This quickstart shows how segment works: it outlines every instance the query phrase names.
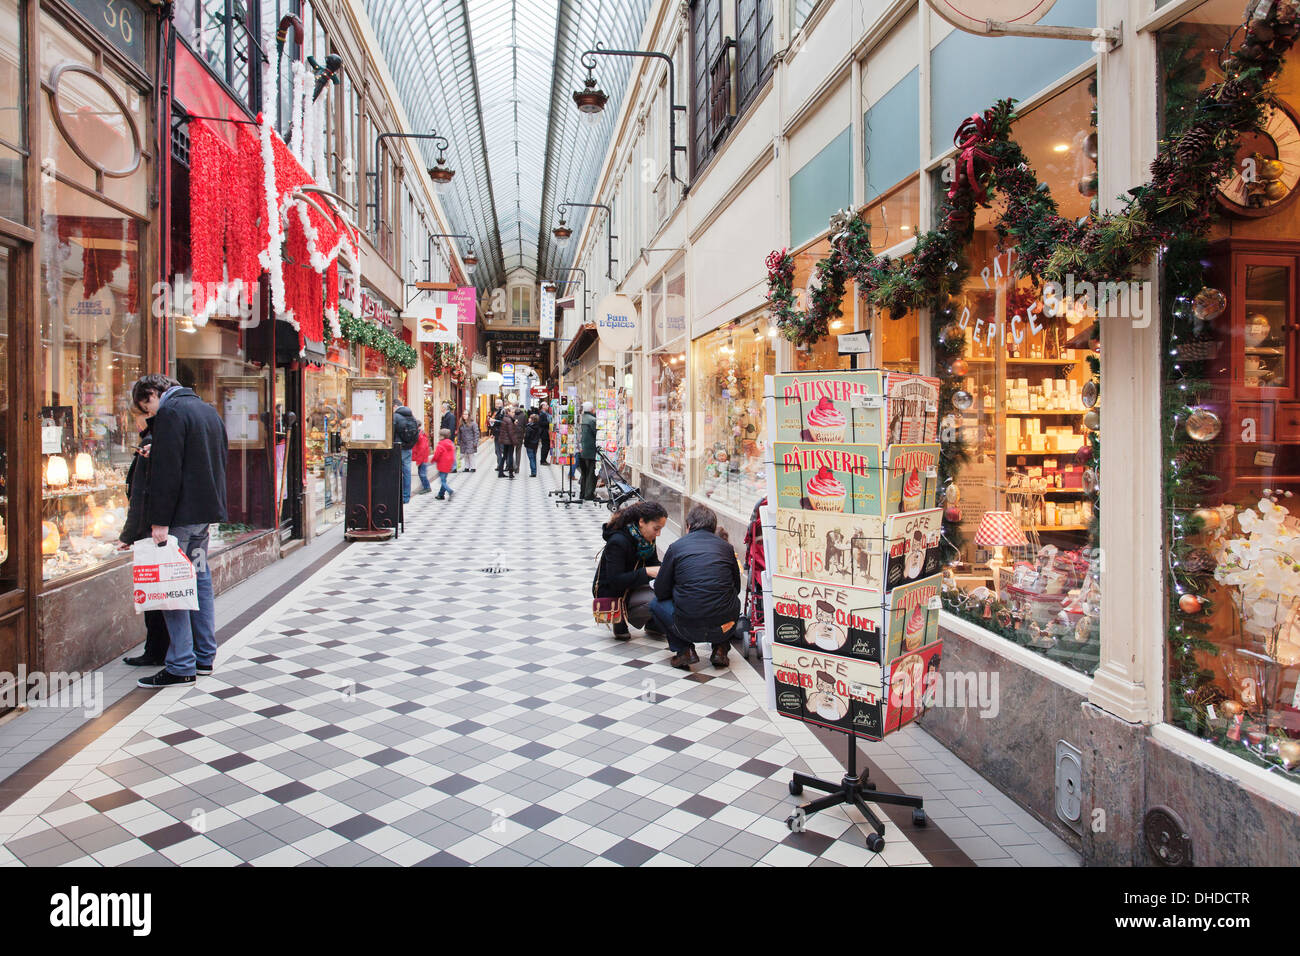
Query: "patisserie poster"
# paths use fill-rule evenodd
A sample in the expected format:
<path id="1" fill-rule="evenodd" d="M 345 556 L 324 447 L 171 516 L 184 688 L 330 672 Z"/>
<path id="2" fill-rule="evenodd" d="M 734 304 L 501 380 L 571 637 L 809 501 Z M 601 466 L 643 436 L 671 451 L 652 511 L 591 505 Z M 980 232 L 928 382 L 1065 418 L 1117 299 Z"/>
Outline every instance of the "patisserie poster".
<path id="1" fill-rule="evenodd" d="M 937 443 L 889 445 L 888 450 L 885 501 L 885 514 L 912 512 L 935 507 L 938 487 L 938 467 L 940 447 Z"/>
<path id="2" fill-rule="evenodd" d="M 782 575 L 772 575 L 774 640 L 787 645 L 847 656 L 879 664 L 883 663 L 885 609 L 880 606 L 880 592 L 839 585 L 833 585 Z"/>
<path id="3" fill-rule="evenodd" d="M 884 519 L 870 515 L 851 515 L 778 507 L 775 540 L 774 573 L 820 581 L 827 584 L 851 586 L 879 592 L 883 597 L 885 565 Z"/>
<path id="4" fill-rule="evenodd" d="M 936 687 L 939 677 L 943 642 L 935 642 L 910 653 L 906 653 L 894 660 L 890 666 L 887 686 L 887 705 L 883 733 L 892 733 L 919 717 L 926 708 L 926 701 L 933 698 L 928 692 Z"/>
<path id="5" fill-rule="evenodd" d="M 795 442 L 884 444 L 886 403 L 883 389 L 884 375 L 879 371 L 786 374 L 774 376 L 776 416 L 775 440 Z"/>
<path id="6" fill-rule="evenodd" d="M 886 592 L 904 583 L 914 581 L 939 573 L 941 564 L 942 509 L 934 508 L 924 511 L 893 515 L 887 521 L 888 537 L 884 581 Z"/>
<path id="7" fill-rule="evenodd" d="M 941 575 L 937 574 L 917 581 L 901 585 L 890 592 L 885 616 L 886 634 L 883 663 L 888 663 L 905 653 L 911 653 L 938 640 L 941 605 Z"/>
<path id="8" fill-rule="evenodd" d="M 772 647 L 772 663 L 778 712 L 782 715 L 832 729 L 876 739 L 882 736 L 882 701 L 885 693 L 881 683 L 882 668 L 876 664 L 775 643 Z"/>
<path id="9" fill-rule="evenodd" d="M 779 507 L 807 509 L 822 512 L 876 515 L 884 515 L 884 480 L 879 447 L 874 445 L 789 443 L 777 442 L 772 446 Z"/>
<path id="10" fill-rule="evenodd" d="M 882 444 L 913 443 L 933 442 L 937 440 L 938 404 L 940 384 L 938 378 L 904 373 L 889 372 L 886 380 L 887 400 L 887 432 Z"/>

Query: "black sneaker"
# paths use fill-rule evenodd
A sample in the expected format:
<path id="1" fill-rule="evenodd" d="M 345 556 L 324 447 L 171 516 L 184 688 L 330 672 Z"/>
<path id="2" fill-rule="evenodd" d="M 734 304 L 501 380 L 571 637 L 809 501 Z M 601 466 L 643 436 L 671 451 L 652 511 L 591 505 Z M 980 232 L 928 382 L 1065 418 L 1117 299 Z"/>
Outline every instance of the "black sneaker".
<path id="1" fill-rule="evenodd" d="M 156 667 L 160 667 L 164 665 L 164 660 L 151 658 L 143 654 L 135 657 L 127 657 L 122 660 L 127 665 L 137 667 L 143 666 Z"/>
<path id="2" fill-rule="evenodd" d="M 207 676 L 213 674 L 213 664 L 211 663 L 206 664 L 198 663 L 196 665 L 196 674 L 200 676 Z"/>
<path id="3" fill-rule="evenodd" d="M 164 668 L 151 676 L 142 678 L 137 681 L 137 686 L 150 690 L 179 685 L 189 685 L 195 683 L 195 676 L 182 676 L 173 674 Z"/>

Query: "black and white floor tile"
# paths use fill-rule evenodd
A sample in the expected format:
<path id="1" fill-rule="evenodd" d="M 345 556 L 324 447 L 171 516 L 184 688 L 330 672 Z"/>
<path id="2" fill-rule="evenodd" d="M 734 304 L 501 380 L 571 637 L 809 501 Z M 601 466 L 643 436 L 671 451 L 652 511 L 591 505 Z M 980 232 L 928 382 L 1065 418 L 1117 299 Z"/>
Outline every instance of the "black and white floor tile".
<path id="1" fill-rule="evenodd" d="M 884 853 L 869 853 L 857 811 L 831 810 L 809 818 L 805 832 L 790 833 L 783 822 L 797 800 L 786 792 L 791 767 L 839 776 L 840 763 L 802 726 L 767 713 L 761 677 L 739 661 L 723 671 L 705 663 L 689 675 L 668 667 L 665 645 L 640 637 L 621 644 L 589 620 L 590 583 L 606 511 L 557 507 L 547 495 L 554 473 L 503 481 L 489 470 L 453 477 L 454 499 L 413 498 L 405 534 L 394 543 L 354 544 L 220 649 L 214 674 L 191 687 L 162 690 L 0 813 L 0 864 L 53 865 L 924 865 L 924 858 L 897 827 L 889 827 Z"/>

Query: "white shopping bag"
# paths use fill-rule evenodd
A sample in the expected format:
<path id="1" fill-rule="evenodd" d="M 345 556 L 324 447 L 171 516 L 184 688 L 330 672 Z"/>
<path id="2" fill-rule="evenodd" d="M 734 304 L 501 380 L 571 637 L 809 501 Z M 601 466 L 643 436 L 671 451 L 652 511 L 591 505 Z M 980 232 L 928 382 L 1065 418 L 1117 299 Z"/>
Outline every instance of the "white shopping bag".
<path id="1" fill-rule="evenodd" d="M 168 535 L 164 545 L 158 545 L 150 537 L 133 543 L 133 601 L 136 613 L 152 610 L 198 610 L 197 582 L 195 568 L 180 547 L 175 536 Z"/>

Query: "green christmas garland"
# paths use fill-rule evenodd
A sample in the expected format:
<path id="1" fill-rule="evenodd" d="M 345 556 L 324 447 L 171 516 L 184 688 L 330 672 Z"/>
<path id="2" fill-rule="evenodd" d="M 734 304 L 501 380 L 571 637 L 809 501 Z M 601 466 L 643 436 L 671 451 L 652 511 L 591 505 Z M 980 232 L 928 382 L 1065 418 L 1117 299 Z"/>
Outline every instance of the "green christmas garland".
<path id="1" fill-rule="evenodd" d="M 356 317 L 347 309 L 339 308 L 339 323 L 342 339 L 367 347 L 384 355 L 389 361 L 407 369 L 413 368 L 417 362 L 418 356 L 415 349 L 388 330 Z M 330 323 L 325 323 L 326 346 L 332 341 Z"/>
<path id="2" fill-rule="evenodd" d="M 1203 72 L 1187 38 L 1166 64 L 1166 127 L 1148 182 L 1130 190 L 1118 211 L 1072 221 L 1060 217 L 1047 185 L 1038 182 L 1019 145 L 1010 138 L 1015 102 L 1007 99 L 963 122 L 954 139 L 960 153 L 950 169 L 952 185 L 937 207 L 941 226 L 918 237 L 909 262 L 872 254 L 867 223 L 857 216 L 836 215 L 828 255 L 817 263 L 806 312 L 796 307 L 793 257 L 784 249 L 768 256 L 768 303 L 784 337 L 803 346 L 826 336 L 851 278 L 867 302 L 897 318 L 914 308 L 931 307 L 938 365 L 946 373 L 940 397 L 941 422 L 953 414 L 952 395 L 957 389 L 950 366 L 964 351 L 964 333 L 954 322 L 953 303 L 969 272 L 963 252 L 972 237 L 975 207 L 989 205 L 986 190 L 1000 192 L 1006 203 L 994 226 L 1002 246 L 1017 247 L 1016 273 L 1035 280 L 1126 281 L 1159 254 L 1163 285 L 1162 324 L 1166 374 L 1163 406 L 1166 516 L 1169 522 L 1167 636 L 1170 652 L 1171 720 L 1197 733 L 1207 730 L 1206 705 L 1216 702 L 1211 672 L 1198 666 L 1196 652 L 1218 652 L 1207 638 L 1209 601 L 1194 615 L 1180 610 L 1177 600 L 1185 593 L 1205 594 L 1215 561 L 1186 540 L 1204 529 L 1194 512 L 1216 478 L 1206 471 L 1209 447 L 1190 438 L 1184 425 L 1211 388 L 1205 375 L 1217 341 L 1214 331 L 1196 317 L 1191 301 L 1204 286 L 1205 236 L 1213 220 L 1215 188 L 1231 170 L 1238 137 L 1260 127 L 1269 109 L 1268 87 L 1300 33 L 1299 0 L 1256 0 L 1249 10 L 1241 45 L 1220 57 L 1223 79 L 1200 91 Z M 953 478 L 968 454 L 960 441 L 944 443 L 940 464 L 941 486 Z M 960 547 L 955 524 L 944 520 L 949 556 Z M 1099 450 L 1094 434 L 1089 459 L 1095 468 Z"/>

